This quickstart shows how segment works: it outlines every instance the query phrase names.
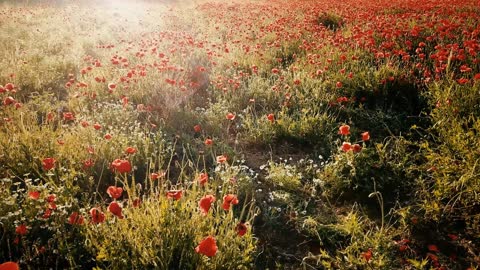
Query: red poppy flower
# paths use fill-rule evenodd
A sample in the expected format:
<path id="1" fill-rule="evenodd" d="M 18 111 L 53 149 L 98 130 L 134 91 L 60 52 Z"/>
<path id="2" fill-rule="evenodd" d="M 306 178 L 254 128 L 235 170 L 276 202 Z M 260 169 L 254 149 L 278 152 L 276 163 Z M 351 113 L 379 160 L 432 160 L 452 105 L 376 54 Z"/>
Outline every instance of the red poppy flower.
<path id="1" fill-rule="evenodd" d="M 54 194 L 49 194 L 46 199 L 47 202 L 51 203 L 56 201 L 56 195 Z"/>
<path id="2" fill-rule="evenodd" d="M 366 250 L 368 251 L 362 253 L 362 257 L 368 262 L 369 262 L 373 254 L 372 253 L 371 249 Z"/>
<path id="3" fill-rule="evenodd" d="M 18 225 L 15 230 L 16 233 L 20 235 L 24 235 L 27 234 L 27 226 L 24 224 L 20 224 L 22 225 Z"/>
<path id="4" fill-rule="evenodd" d="M 53 158 L 44 158 L 42 162 L 42 166 L 45 171 L 48 171 L 54 168 L 55 166 L 55 162 L 57 161 Z"/>
<path id="5" fill-rule="evenodd" d="M 51 121 L 55 118 L 55 114 L 53 112 L 49 112 L 47 115 L 47 121 Z"/>
<path id="6" fill-rule="evenodd" d="M 200 125 L 198 124 L 193 127 L 195 132 L 197 132 L 197 133 L 201 131 L 202 129 Z"/>
<path id="7" fill-rule="evenodd" d="M 218 250 L 218 247 L 217 247 L 215 238 L 212 236 L 208 236 L 200 242 L 198 246 L 194 249 L 197 253 L 202 254 L 206 256 L 211 257 L 215 256 Z"/>
<path id="8" fill-rule="evenodd" d="M 208 182 L 208 179 L 209 177 L 207 173 L 201 173 L 199 176 L 198 180 L 199 184 L 203 186 L 204 185 Z"/>
<path id="9" fill-rule="evenodd" d="M 434 262 L 437 262 L 438 260 L 438 256 L 435 256 L 437 255 L 431 253 L 427 253 L 427 257 Z"/>
<path id="10" fill-rule="evenodd" d="M 206 144 L 204 145 L 208 145 L 208 146 L 213 144 L 213 140 L 208 138 L 207 138 L 204 143 Z"/>
<path id="11" fill-rule="evenodd" d="M 15 99 L 13 97 L 9 96 L 5 98 L 3 102 L 4 105 L 7 106 L 15 103 Z"/>
<path id="12" fill-rule="evenodd" d="M 92 159 L 88 159 L 84 161 L 83 164 L 83 169 L 85 170 L 92 167 L 94 165 L 94 161 Z"/>
<path id="13" fill-rule="evenodd" d="M 128 105 L 129 100 L 128 97 L 127 98 L 126 96 L 121 99 L 122 100 L 122 104 L 124 108 Z"/>
<path id="14" fill-rule="evenodd" d="M 338 134 L 345 135 L 349 135 L 350 133 L 350 126 L 348 125 L 344 125 L 340 126 Z"/>
<path id="15" fill-rule="evenodd" d="M 93 208 L 89 211 L 92 221 L 92 222 L 96 224 L 101 223 L 105 221 L 105 214 L 98 209 L 97 208 Z"/>
<path id="16" fill-rule="evenodd" d="M 336 85 L 337 88 L 341 88 L 343 85 L 343 83 L 341 82 L 337 82 Z"/>
<path id="17" fill-rule="evenodd" d="M 457 239 L 459 238 L 458 235 L 452 234 L 448 234 L 448 237 L 453 241 L 459 240 Z"/>
<path id="18" fill-rule="evenodd" d="M 127 160 L 115 159 L 112 163 L 111 165 L 113 169 L 120 173 L 127 173 L 131 171 L 132 169 L 132 167 L 129 161 Z"/>
<path id="19" fill-rule="evenodd" d="M 137 150 L 133 147 L 127 147 L 125 151 L 127 154 L 133 154 L 137 152 Z"/>
<path id="20" fill-rule="evenodd" d="M 227 160 L 227 156 L 223 155 L 219 155 L 221 156 L 217 156 L 216 159 L 217 163 L 220 163 L 221 164 L 226 162 Z"/>
<path id="21" fill-rule="evenodd" d="M 123 188 L 121 187 L 110 186 L 107 188 L 107 192 L 111 198 L 116 199 L 117 199 L 122 196 L 123 190 Z"/>
<path id="22" fill-rule="evenodd" d="M 14 107 L 15 105 L 15 109 L 17 109 L 17 110 L 21 108 L 23 106 L 22 103 L 18 102 L 15 102 Z"/>
<path id="23" fill-rule="evenodd" d="M 226 119 L 231 120 L 233 121 L 235 118 L 236 117 L 235 114 L 229 112 L 229 113 L 226 114 Z"/>
<path id="24" fill-rule="evenodd" d="M 474 75 L 474 80 L 478 81 L 479 79 L 480 81 L 480 73 L 478 73 Z"/>
<path id="25" fill-rule="evenodd" d="M 108 85 L 108 89 L 111 91 L 116 88 L 116 84 L 113 83 L 109 83 Z"/>
<path id="26" fill-rule="evenodd" d="M 83 120 L 80 122 L 81 126 L 85 128 L 89 126 L 89 123 L 86 121 Z"/>
<path id="27" fill-rule="evenodd" d="M 361 151 L 362 149 L 362 147 L 358 144 L 354 144 L 352 147 L 353 152 L 357 153 Z"/>
<path id="28" fill-rule="evenodd" d="M 28 194 L 28 196 L 30 199 L 37 200 L 39 199 L 40 193 L 39 191 L 29 191 Z"/>
<path id="29" fill-rule="evenodd" d="M 463 85 L 469 82 L 469 80 L 465 78 L 459 78 L 461 79 L 457 79 L 457 82 L 462 85 Z"/>
<path id="30" fill-rule="evenodd" d="M 363 141 L 367 141 L 370 140 L 370 135 L 368 131 L 366 132 L 364 132 L 361 134 L 362 138 Z"/>
<path id="31" fill-rule="evenodd" d="M 103 127 L 99 124 L 97 123 L 93 125 L 93 126 L 95 130 L 99 130 Z"/>
<path id="32" fill-rule="evenodd" d="M 216 198 L 212 195 L 207 195 L 200 199 L 199 203 L 198 203 L 201 211 L 204 215 L 208 215 L 207 214 L 210 208 L 212 203 L 214 202 Z"/>
<path id="33" fill-rule="evenodd" d="M 351 150 L 353 150 L 352 147 L 351 143 L 347 142 L 343 142 L 341 149 L 345 152 L 347 152 Z"/>
<path id="34" fill-rule="evenodd" d="M 75 118 L 74 114 L 71 112 L 65 112 L 64 114 L 63 112 L 63 117 L 65 121 L 72 120 L 76 119 Z"/>
<path id="35" fill-rule="evenodd" d="M 77 212 L 72 212 L 68 219 L 68 223 L 72 225 L 76 225 L 74 224 L 80 225 L 84 223 L 84 217 Z"/>
<path id="36" fill-rule="evenodd" d="M 242 236 L 244 236 L 248 230 L 248 229 L 245 223 L 241 222 L 242 223 L 238 223 L 235 229 L 237 231 L 237 235 Z"/>
<path id="37" fill-rule="evenodd" d="M 167 191 L 167 198 L 174 199 L 174 200 L 178 200 L 182 197 L 183 191 L 181 190 L 169 190 L 171 191 Z"/>
<path id="38" fill-rule="evenodd" d="M 239 203 L 238 199 L 237 199 L 236 195 L 232 194 L 228 194 L 223 197 L 223 206 L 222 204 L 223 209 L 228 211 L 230 209 L 231 205 L 235 205 Z"/>
<path id="39" fill-rule="evenodd" d="M 17 263 L 9 261 L 10 262 L 7 262 L 0 264 L 0 270 L 20 270 L 19 265 Z"/>
<path id="40" fill-rule="evenodd" d="M 428 250 L 432 252 L 439 252 L 439 250 L 437 246 L 432 244 L 433 245 L 428 245 Z"/>
<path id="41" fill-rule="evenodd" d="M 273 113 L 271 113 L 267 115 L 268 122 L 269 121 L 273 123 L 275 121 L 275 117 Z"/>
<path id="42" fill-rule="evenodd" d="M 109 134 L 107 134 L 103 137 L 107 140 L 109 140 L 113 137 Z"/>
<path id="43" fill-rule="evenodd" d="M 42 216 L 44 219 L 48 219 L 51 215 L 52 214 L 52 210 L 49 208 L 47 208 L 44 212 Z"/>
<path id="44" fill-rule="evenodd" d="M 108 211 L 112 213 L 112 214 L 116 216 L 120 219 L 122 219 L 124 218 L 122 214 L 122 208 L 118 202 L 114 201 L 110 203 L 108 207 Z"/>
<path id="45" fill-rule="evenodd" d="M 12 91 L 15 87 L 15 85 L 11 83 L 8 83 L 5 85 L 5 89 L 8 91 Z"/>

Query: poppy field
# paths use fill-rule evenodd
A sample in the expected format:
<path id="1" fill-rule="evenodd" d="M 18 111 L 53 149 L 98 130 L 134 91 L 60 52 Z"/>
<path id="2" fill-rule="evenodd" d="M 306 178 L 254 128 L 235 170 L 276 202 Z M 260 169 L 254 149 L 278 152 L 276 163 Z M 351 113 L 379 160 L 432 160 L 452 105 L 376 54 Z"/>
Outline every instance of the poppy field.
<path id="1" fill-rule="evenodd" d="M 25 269 L 362 269 L 480 269 L 480 4 L 479 0 L 344 0 L 154 1 L 29 0 L 0 2 L 0 270 Z"/>

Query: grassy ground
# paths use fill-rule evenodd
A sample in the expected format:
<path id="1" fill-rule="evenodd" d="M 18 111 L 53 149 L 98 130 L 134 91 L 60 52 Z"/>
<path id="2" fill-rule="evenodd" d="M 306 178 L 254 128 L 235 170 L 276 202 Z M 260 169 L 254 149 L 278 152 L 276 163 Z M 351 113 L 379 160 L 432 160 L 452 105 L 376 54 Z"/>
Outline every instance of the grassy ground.
<path id="1" fill-rule="evenodd" d="M 480 157 L 480 10 L 478 1 L 280 1 L 142 1 L 58 1 L 2 2 L 0 16 L 0 229 L 0 262 L 16 261 L 22 269 L 54 268 L 107 269 L 473 269 L 480 264 L 480 175 L 477 168 Z"/>

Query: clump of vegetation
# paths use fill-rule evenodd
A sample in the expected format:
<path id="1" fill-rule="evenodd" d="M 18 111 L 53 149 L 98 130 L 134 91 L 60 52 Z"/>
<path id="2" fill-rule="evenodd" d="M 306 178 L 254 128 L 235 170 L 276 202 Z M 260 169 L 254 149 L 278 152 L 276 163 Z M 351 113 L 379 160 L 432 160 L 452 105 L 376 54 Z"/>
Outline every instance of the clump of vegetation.
<path id="1" fill-rule="evenodd" d="M 339 29 L 343 26 L 344 22 L 343 18 L 339 15 L 331 12 L 325 12 L 321 14 L 320 14 L 317 19 L 317 23 L 324 26 L 326 28 L 333 31 L 337 31 Z"/>

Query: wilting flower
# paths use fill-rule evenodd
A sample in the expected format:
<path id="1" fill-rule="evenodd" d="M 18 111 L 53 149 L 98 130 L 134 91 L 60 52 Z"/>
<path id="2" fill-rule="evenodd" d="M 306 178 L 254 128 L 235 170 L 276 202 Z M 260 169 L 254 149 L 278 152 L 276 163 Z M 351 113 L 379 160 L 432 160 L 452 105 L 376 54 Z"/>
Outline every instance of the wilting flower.
<path id="1" fill-rule="evenodd" d="M 0 270 L 20 270 L 19 265 L 17 263 L 9 261 L 10 262 L 7 262 L 0 264 Z"/>
<path id="2" fill-rule="evenodd" d="M 367 141 L 370 140 L 370 135 L 368 131 L 366 132 L 364 132 L 360 135 L 362 135 L 362 139 L 363 141 Z"/>
<path id="3" fill-rule="evenodd" d="M 215 256 L 218 250 L 218 247 L 217 247 L 215 238 L 212 236 L 208 236 L 200 242 L 198 246 L 195 249 L 196 252 L 200 254 L 207 255 L 205 256 L 211 257 Z"/>
<path id="4" fill-rule="evenodd" d="M 345 135 L 349 135 L 350 133 L 350 126 L 348 125 L 344 125 L 340 126 L 338 134 Z"/>
<path id="5" fill-rule="evenodd" d="M 111 198 L 116 199 L 117 199 L 122 196 L 123 190 L 123 188 L 121 187 L 110 186 L 107 188 L 107 192 Z"/>
<path id="6" fill-rule="evenodd" d="M 42 166 L 45 171 L 48 171 L 54 168 L 55 166 L 55 162 L 57 161 L 53 158 L 44 158 L 42 161 Z"/>
<path id="7" fill-rule="evenodd" d="M 241 236 L 245 235 L 248 230 L 248 228 L 245 223 L 242 222 L 237 224 L 235 230 L 237 231 L 237 235 Z"/>
<path id="8" fill-rule="evenodd" d="M 124 218 L 122 214 L 122 208 L 118 202 L 114 201 L 110 203 L 108 207 L 108 211 L 112 213 L 112 214 L 116 216 L 120 219 L 122 219 Z"/>
<path id="9" fill-rule="evenodd" d="M 139 198 L 135 198 L 132 203 L 133 207 L 136 208 L 140 206 L 142 202 L 143 201 Z"/>
<path id="10" fill-rule="evenodd" d="M 212 203 L 214 202 L 216 198 L 212 195 L 206 195 L 200 199 L 199 203 L 198 203 L 201 211 L 204 215 L 208 215 L 207 214 L 210 208 Z"/>
<path id="11" fill-rule="evenodd" d="M 238 199 L 237 199 L 236 195 L 232 194 L 228 194 L 223 197 L 223 202 L 222 206 L 224 210 L 229 210 L 231 206 L 231 205 L 235 205 L 239 203 Z"/>
<path id="12" fill-rule="evenodd" d="M 183 191 L 181 190 L 168 190 L 166 194 L 167 198 L 174 199 L 174 200 L 178 200 L 182 197 Z"/>
<path id="13" fill-rule="evenodd" d="M 127 160 L 115 159 L 112 163 L 111 165 L 113 169 L 120 173 L 127 173 L 131 171 L 132 169 L 132 167 L 129 161 Z"/>
<path id="14" fill-rule="evenodd" d="M 68 223 L 72 225 L 76 225 L 74 224 L 80 225 L 84 223 L 84 217 L 77 212 L 72 212 L 68 219 Z"/>
<path id="15" fill-rule="evenodd" d="M 98 209 L 97 208 L 93 208 L 89 211 L 92 221 L 92 222 L 96 224 L 101 223 L 105 221 L 105 214 Z"/>
<path id="16" fill-rule="evenodd" d="M 27 234 L 27 226 L 24 224 L 20 224 L 22 225 L 18 225 L 15 230 L 16 234 L 23 235 Z"/>

